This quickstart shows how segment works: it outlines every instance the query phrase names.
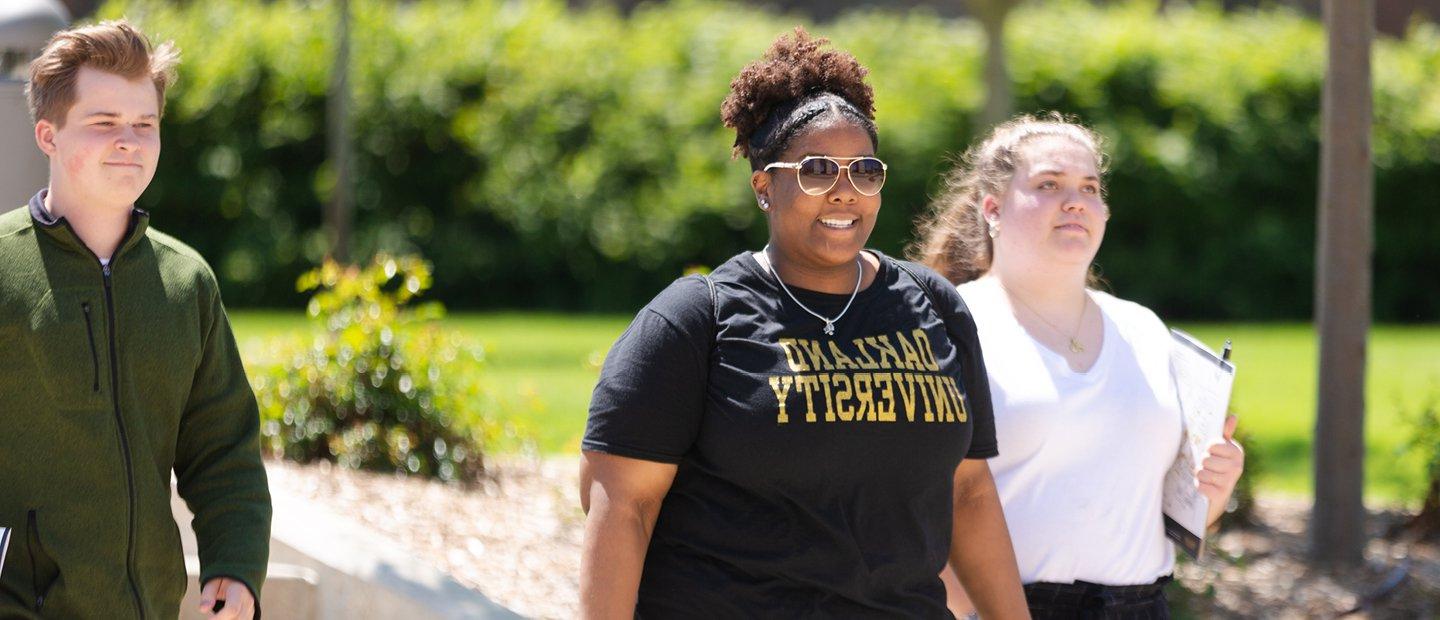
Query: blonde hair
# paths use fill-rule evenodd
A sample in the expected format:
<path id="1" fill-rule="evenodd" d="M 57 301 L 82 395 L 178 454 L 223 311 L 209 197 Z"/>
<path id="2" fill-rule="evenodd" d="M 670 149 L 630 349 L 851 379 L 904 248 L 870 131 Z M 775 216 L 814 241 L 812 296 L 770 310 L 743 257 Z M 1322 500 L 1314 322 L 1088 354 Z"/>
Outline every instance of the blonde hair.
<path id="1" fill-rule="evenodd" d="M 166 89 L 174 82 L 179 53 L 171 41 L 154 47 L 144 34 L 123 19 L 62 31 L 52 37 L 40 55 L 29 65 L 29 78 L 26 91 L 32 121 L 46 120 L 63 127 L 65 117 L 75 100 L 75 85 L 81 67 L 89 67 L 130 79 L 149 78 L 155 86 L 161 112 L 163 116 Z"/>
<path id="2" fill-rule="evenodd" d="M 1038 116 L 1024 115 L 995 126 L 985 139 L 967 150 L 943 178 L 942 187 L 917 225 L 917 240 L 911 244 L 908 254 L 915 260 L 932 268 L 955 284 L 971 281 L 985 274 L 991 266 L 994 248 L 983 213 L 984 197 L 1003 195 L 1022 160 L 1022 147 L 1037 138 L 1056 137 L 1068 139 L 1090 151 L 1095 157 L 1097 169 L 1103 175 L 1108 163 L 1103 150 L 1103 139 L 1098 133 L 1056 112 Z M 1092 270 L 1090 278 L 1092 285 L 1099 280 Z"/>

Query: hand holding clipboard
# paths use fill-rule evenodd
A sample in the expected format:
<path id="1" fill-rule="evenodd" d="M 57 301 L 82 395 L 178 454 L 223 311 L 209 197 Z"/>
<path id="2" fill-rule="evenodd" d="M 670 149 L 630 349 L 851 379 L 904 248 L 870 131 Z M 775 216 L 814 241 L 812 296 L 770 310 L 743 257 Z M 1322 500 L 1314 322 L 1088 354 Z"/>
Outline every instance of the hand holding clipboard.
<path id="1" fill-rule="evenodd" d="M 1166 534 L 1191 556 L 1198 559 L 1202 555 L 1205 532 L 1212 516 L 1219 516 L 1243 468 L 1243 452 L 1233 440 L 1236 419 L 1227 413 L 1236 368 L 1229 360 L 1230 347 L 1228 341 L 1223 355 L 1217 355 L 1184 331 L 1171 329 L 1173 341 L 1171 366 L 1184 423 L 1184 438 L 1175 462 L 1166 476 L 1162 506 Z"/>

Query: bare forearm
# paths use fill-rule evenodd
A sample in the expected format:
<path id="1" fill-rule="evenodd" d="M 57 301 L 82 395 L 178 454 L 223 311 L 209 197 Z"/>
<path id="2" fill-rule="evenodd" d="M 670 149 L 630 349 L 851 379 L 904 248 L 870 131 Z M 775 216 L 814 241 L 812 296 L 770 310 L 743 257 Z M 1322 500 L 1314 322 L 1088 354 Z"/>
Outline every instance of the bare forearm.
<path id="1" fill-rule="evenodd" d="M 580 593 L 582 617 L 588 619 L 629 619 L 634 617 L 639 583 L 650 535 L 649 527 L 642 516 L 635 511 L 621 509 L 603 500 L 594 501 L 586 521 L 586 531 L 582 555 Z"/>
<path id="2" fill-rule="evenodd" d="M 953 523 L 950 564 L 981 617 L 1001 619 L 1029 617 L 1013 549 L 997 492 L 986 466 L 983 478 L 957 489 Z"/>
<path id="3" fill-rule="evenodd" d="M 584 450 L 581 462 L 581 504 L 587 515 L 581 566 L 580 598 L 582 617 L 588 619 L 630 619 L 634 617 L 644 560 L 659 510 L 677 471 L 676 465 L 643 461 Z"/>

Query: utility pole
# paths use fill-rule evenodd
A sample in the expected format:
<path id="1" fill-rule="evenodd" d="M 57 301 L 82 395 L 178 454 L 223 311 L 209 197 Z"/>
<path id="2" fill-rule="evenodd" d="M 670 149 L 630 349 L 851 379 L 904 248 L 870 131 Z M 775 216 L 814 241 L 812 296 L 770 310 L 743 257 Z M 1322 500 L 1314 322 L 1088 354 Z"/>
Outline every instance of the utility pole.
<path id="1" fill-rule="evenodd" d="M 1022 0 L 964 0 L 971 14 L 981 23 L 986 39 L 984 81 L 986 89 L 986 101 L 977 122 L 975 133 L 980 136 L 988 133 L 989 128 L 1008 119 L 1013 114 L 1013 97 L 1004 38 L 1005 25 L 1011 12 Z"/>
<path id="2" fill-rule="evenodd" d="M 1314 451 L 1315 492 L 1311 537 L 1311 555 L 1316 561 L 1336 565 L 1359 565 L 1363 560 L 1365 508 L 1363 503 L 1365 383 L 1367 337 L 1371 319 L 1371 265 L 1373 242 L 1373 171 L 1371 159 L 1372 96 L 1371 79 L 1371 45 L 1374 27 L 1374 0 L 1325 0 L 1323 8 L 1328 38 L 1327 65 L 1322 104 L 1322 145 L 1317 230 L 1315 321 L 1319 336 L 1319 369 Z"/>
<path id="3" fill-rule="evenodd" d="M 327 130 L 329 160 L 334 172 L 335 184 L 326 208 L 325 219 L 330 245 L 329 256 L 342 264 L 350 261 L 353 213 L 352 154 L 350 111 L 350 19 L 349 0 L 335 0 L 337 13 L 336 50 L 327 100 Z"/>

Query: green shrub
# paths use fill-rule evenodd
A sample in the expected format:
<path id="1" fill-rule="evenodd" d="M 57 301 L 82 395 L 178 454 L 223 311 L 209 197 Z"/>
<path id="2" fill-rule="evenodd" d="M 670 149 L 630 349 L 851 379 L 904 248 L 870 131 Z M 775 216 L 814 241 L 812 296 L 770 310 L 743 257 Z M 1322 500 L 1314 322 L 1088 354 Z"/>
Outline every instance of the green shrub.
<path id="1" fill-rule="evenodd" d="M 1408 441 L 1403 446 L 1402 451 L 1416 459 L 1422 471 L 1422 475 L 1418 478 L 1426 483 L 1430 492 L 1440 488 L 1436 483 L 1440 481 L 1440 392 L 1436 392 L 1412 413 L 1405 414 L 1404 418 L 1410 434 Z M 1426 492 L 1417 489 L 1416 495 L 1424 496 Z"/>
<path id="2" fill-rule="evenodd" d="M 1404 417 L 1410 433 L 1409 440 L 1403 445 L 1401 458 L 1408 456 L 1416 461 L 1423 472 L 1420 478 L 1424 484 L 1424 489 L 1417 489 L 1415 495 L 1421 498 L 1419 511 L 1412 519 L 1396 528 L 1391 534 L 1406 533 L 1418 539 L 1440 541 L 1440 393 L 1435 393 L 1414 412 Z"/>
<path id="3" fill-rule="evenodd" d="M 251 370 L 251 375 L 262 417 L 262 440 L 268 452 L 298 462 L 331 461 L 350 468 L 399 472 L 447 480 L 473 481 L 484 472 L 484 446 L 497 433 L 488 400 L 479 383 L 484 361 L 483 350 L 435 322 L 444 312 L 437 302 L 411 307 L 410 303 L 431 285 L 430 265 L 416 257 L 393 258 L 381 255 L 365 268 L 343 267 L 331 261 L 299 278 L 299 290 L 315 291 L 306 312 L 324 327 L 312 340 L 302 336 L 281 339 L 269 344 L 276 363 Z"/>
<path id="4" fill-rule="evenodd" d="M 732 77 L 776 36 L 804 19 L 750 6 L 695 0 L 642 5 L 626 16 L 602 4 L 573 10 L 560 0 L 353 0 L 358 252 L 422 252 L 439 266 L 435 292 L 453 306 L 633 310 L 691 264 L 717 265 L 742 249 L 760 247 L 767 233 L 747 185 L 748 166 L 728 159 L 732 137 L 720 124 L 717 110 Z M 1078 115 L 1110 138 L 1114 160 L 1108 186 L 1114 213 L 1099 261 L 1121 295 L 1143 301 L 1170 320 L 1310 317 L 1324 36 L 1321 24 L 1283 8 L 1224 13 L 1213 3 L 1159 10 L 1158 0 L 1131 0 L 1098 6 L 1076 1 L 1028 3 L 1013 14 L 1008 37 L 1017 111 L 1057 110 Z M 290 282 L 325 253 L 319 215 L 334 180 L 324 152 L 324 109 L 334 27 L 330 1 L 112 0 L 101 16 L 128 14 L 156 36 L 176 39 L 186 56 L 165 124 L 166 155 L 143 202 L 158 224 L 214 258 L 232 305 L 296 305 Z M 973 139 L 972 119 L 982 102 L 980 29 L 972 21 L 941 18 L 922 10 L 850 12 L 812 28 L 868 65 L 876 91 L 882 155 L 893 171 L 871 245 L 894 254 L 902 248 L 946 160 Z M 1385 321 L 1440 317 L 1440 287 L 1414 286 L 1413 275 L 1440 263 L 1429 196 L 1440 196 L 1440 30 L 1419 24 L 1404 41 L 1381 40 L 1375 49 L 1376 177 L 1375 316 Z"/>

